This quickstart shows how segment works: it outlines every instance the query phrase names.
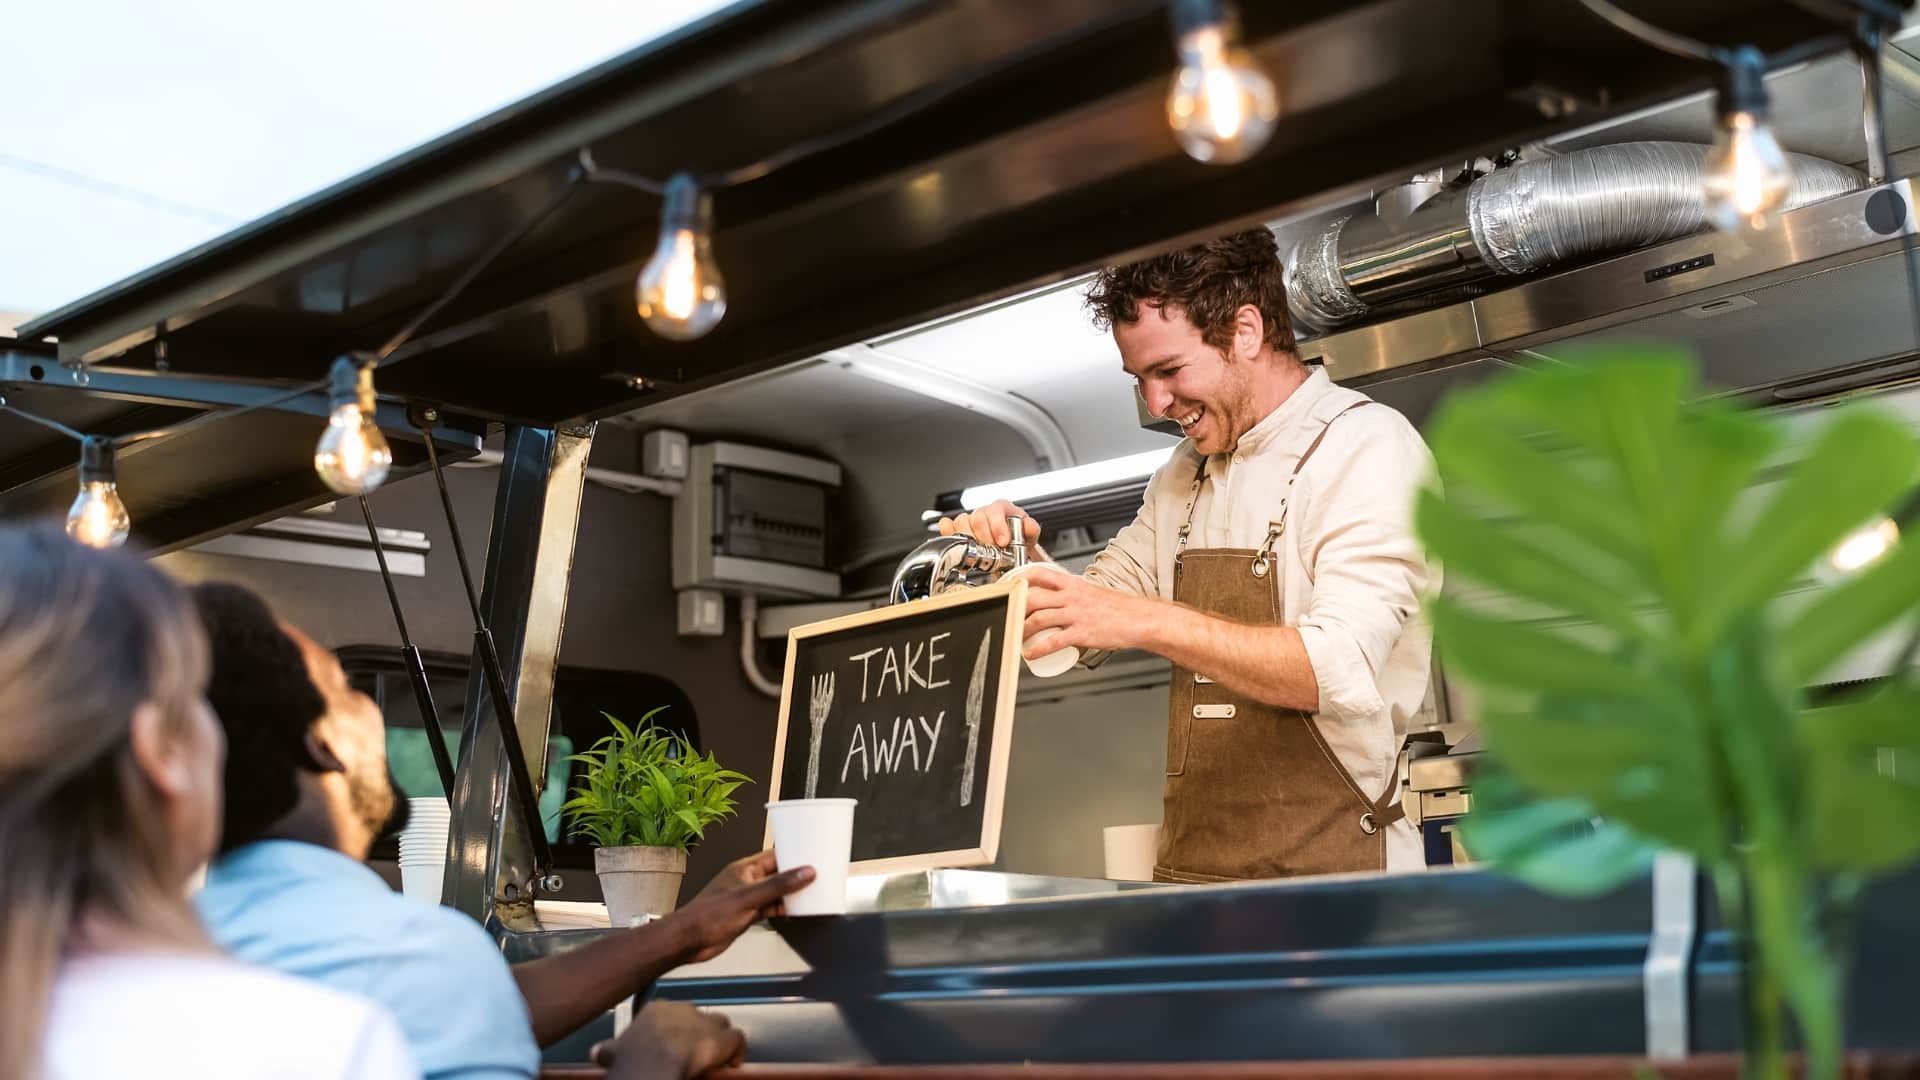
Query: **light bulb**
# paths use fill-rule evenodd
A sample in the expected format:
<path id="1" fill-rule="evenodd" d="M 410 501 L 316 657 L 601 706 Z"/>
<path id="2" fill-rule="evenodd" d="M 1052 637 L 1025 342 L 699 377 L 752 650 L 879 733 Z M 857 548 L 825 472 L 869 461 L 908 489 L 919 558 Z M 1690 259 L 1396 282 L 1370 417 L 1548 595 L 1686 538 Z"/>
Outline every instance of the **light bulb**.
<path id="1" fill-rule="evenodd" d="M 678 174 L 669 181 L 663 206 L 660 233 L 656 249 L 636 280 L 636 308 L 651 330 L 665 338 L 684 341 L 702 337 L 723 319 L 727 306 L 723 279 L 711 252 L 712 198 L 700 190 L 696 181 L 686 174 Z"/>
<path id="2" fill-rule="evenodd" d="M 1180 66 L 1169 92 L 1167 110 L 1169 123 L 1184 151 L 1196 161 L 1213 164 L 1232 164 L 1246 160 L 1267 144 L 1280 113 L 1275 86 L 1239 44 L 1233 19 L 1212 2 L 1184 2 L 1173 5 Z"/>
<path id="3" fill-rule="evenodd" d="M 333 406 L 314 455 L 315 470 L 325 485 L 338 494 L 349 496 L 363 495 L 381 486 L 392 466 L 392 450 L 374 420 L 375 406 L 371 368 L 344 356 L 335 362 L 330 395 Z"/>
<path id="4" fill-rule="evenodd" d="M 112 482 L 83 483 L 67 515 L 66 531 L 74 539 L 87 546 L 104 549 L 121 545 L 130 532 L 130 518 L 124 503 L 117 492 L 117 485 Z"/>
<path id="5" fill-rule="evenodd" d="M 120 546 L 126 539 L 130 530 L 130 515 L 117 491 L 111 442 L 96 435 L 83 441 L 79 490 L 67 514 L 66 531 L 74 540 L 91 547 L 103 549 Z"/>
<path id="6" fill-rule="evenodd" d="M 1708 220 L 1716 229 L 1765 228 L 1785 205 L 1792 188 L 1791 165 L 1764 118 L 1741 111 L 1722 118 L 1715 140 L 1705 159 L 1703 184 Z"/>
<path id="7" fill-rule="evenodd" d="M 1882 518 L 1847 535 L 1827 556 L 1825 569 L 1835 578 L 1852 575 L 1879 561 L 1899 542 L 1900 530 L 1894 520 Z"/>
<path id="8" fill-rule="evenodd" d="M 1745 48 L 1728 60 L 1727 81 L 1720 93 L 1718 123 L 1715 138 L 1703 162 L 1703 194 L 1708 222 L 1722 231 L 1766 227 L 1785 206 L 1793 188 L 1792 166 L 1767 122 L 1767 100 L 1764 85 L 1764 58 Z"/>

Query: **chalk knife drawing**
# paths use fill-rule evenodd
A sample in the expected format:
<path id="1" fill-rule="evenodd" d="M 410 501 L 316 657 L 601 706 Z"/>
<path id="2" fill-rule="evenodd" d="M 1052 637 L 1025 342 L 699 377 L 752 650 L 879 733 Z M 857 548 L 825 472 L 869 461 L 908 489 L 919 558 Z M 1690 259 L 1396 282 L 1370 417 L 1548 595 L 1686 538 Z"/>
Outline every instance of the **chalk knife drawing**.
<path id="1" fill-rule="evenodd" d="M 816 796 L 820 757 L 825 723 L 829 714 L 835 687 L 835 675 L 830 671 L 822 675 L 813 676 L 810 680 L 809 716 L 811 727 L 811 736 L 805 788 L 805 796 L 810 799 Z"/>
<path id="2" fill-rule="evenodd" d="M 975 767 L 984 700 L 985 680 L 993 632 L 990 628 L 983 638 L 969 684 L 965 710 L 967 741 L 961 782 L 960 807 L 970 806 L 973 792 Z"/>

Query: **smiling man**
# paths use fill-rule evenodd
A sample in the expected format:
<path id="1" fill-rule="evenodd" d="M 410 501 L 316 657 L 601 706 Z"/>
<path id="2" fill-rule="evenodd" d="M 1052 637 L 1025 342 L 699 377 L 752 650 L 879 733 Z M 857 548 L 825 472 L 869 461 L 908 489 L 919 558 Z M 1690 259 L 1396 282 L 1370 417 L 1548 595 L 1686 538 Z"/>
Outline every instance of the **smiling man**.
<path id="1" fill-rule="evenodd" d="M 1411 530 L 1412 497 L 1431 470 L 1431 456 L 1405 417 L 1301 363 L 1295 349 L 1275 237 L 1263 227 L 1100 273 L 1087 298 L 1097 324 L 1110 331 L 1148 409 L 1180 423 L 1186 439 L 1149 485 L 1142 509 L 1080 577 L 1044 569 L 1031 576 L 1026 631 L 1059 628 L 1031 657 L 1070 645 L 1094 652 L 1141 648 L 1172 660 L 1164 816 L 1155 878 L 1193 883 L 1423 866 L 1421 840 L 1400 811 L 1395 764 L 1410 718 L 1427 706 L 1432 638 L 1420 615 L 1419 596 L 1439 584 Z M 1000 502 L 942 522 L 942 530 L 1010 543 L 1009 514 L 1024 516 L 1033 541 L 1040 525 L 1014 504 Z"/>

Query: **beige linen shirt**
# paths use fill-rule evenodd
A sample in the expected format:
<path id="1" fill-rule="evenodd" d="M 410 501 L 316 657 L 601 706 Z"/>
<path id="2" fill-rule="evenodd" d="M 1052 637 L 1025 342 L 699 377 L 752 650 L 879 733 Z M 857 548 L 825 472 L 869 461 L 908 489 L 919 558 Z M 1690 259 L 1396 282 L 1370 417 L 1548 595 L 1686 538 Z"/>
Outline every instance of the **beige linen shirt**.
<path id="1" fill-rule="evenodd" d="M 1428 562 L 1412 528 L 1414 494 L 1432 471 L 1432 456 L 1414 427 L 1397 411 L 1378 403 L 1342 415 L 1287 492 L 1287 479 L 1301 455 L 1330 419 L 1367 396 L 1336 385 L 1318 368 L 1283 404 L 1244 435 L 1235 451 L 1205 458 L 1205 478 L 1193 508 L 1192 548 L 1258 548 L 1287 497 L 1286 528 L 1278 547 L 1282 618 L 1299 632 L 1319 686 L 1319 702 L 1313 720 L 1361 790 L 1375 797 L 1394 782 L 1397 756 L 1407 730 L 1423 712 L 1430 714 L 1431 631 L 1419 609 L 1422 595 L 1440 586 L 1439 569 Z M 1149 483 L 1140 512 L 1087 567 L 1085 578 L 1119 591 L 1171 600 L 1178 540 L 1200 455 L 1185 441 Z M 1404 819 L 1388 828 L 1387 869 L 1406 870 L 1425 866 L 1419 833 Z"/>

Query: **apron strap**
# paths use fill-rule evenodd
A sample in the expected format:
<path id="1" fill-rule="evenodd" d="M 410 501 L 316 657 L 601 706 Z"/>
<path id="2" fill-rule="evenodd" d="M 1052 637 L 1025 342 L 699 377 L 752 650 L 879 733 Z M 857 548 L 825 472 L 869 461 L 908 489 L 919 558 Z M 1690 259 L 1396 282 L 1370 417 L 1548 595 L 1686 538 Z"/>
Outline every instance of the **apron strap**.
<path id="1" fill-rule="evenodd" d="M 1256 577 L 1264 577 L 1268 570 L 1274 548 L 1285 532 L 1287 507 L 1290 503 L 1291 489 L 1295 480 L 1324 440 L 1334 422 L 1346 413 L 1373 402 L 1367 400 L 1351 404 L 1327 421 L 1299 459 L 1287 479 L 1278 514 L 1270 521 L 1266 536 L 1255 557 L 1252 570 Z"/>
<path id="2" fill-rule="evenodd" d="M 1298 475 L 1320 446 L 1335 421 L 1354 410 L 1374 403 L 1371 398 L 1351 404 L 1329 419 L 1303 454 L 1290 475 L 1289 480 Z"/>
<path id="3" fill-rule="evenodd" d="M 1321 445 L 1334 422 L 1351 411 L 1374 403 L 1370 398 L 1349 405 L 1328 419 L 1300 457 L 1288 477 L 1279 512 L 1271 523 L 1267 539 L 1261 550 L 1264 556 L 1284 530 L 1284 519 L 1293 482 Z M 1178 532 L 1178 549 L 1184 549 L 1192 529 L 1194 509 L 1204 480 L 1207 458 L 1203 455 L 1196 455 L 1196 466 L 1183 521 Z"/>
<path id="4" fill-rule="evenodd" d="M 1381 828 L 1394 824 L 1406 816 L 1403 804 L 1394 799 L 1401 792 L 1397 768 L 1389 770 L 1387 787 L 1378 798 L 1369 798 L 1329 744 L 1310 713 L 1295 709 L 1295 714 L 1305 726 L 1313 742 L 1353 796 L 1366 808 L 1360 819 L 1360 829 L 1371 836 Z"/>

